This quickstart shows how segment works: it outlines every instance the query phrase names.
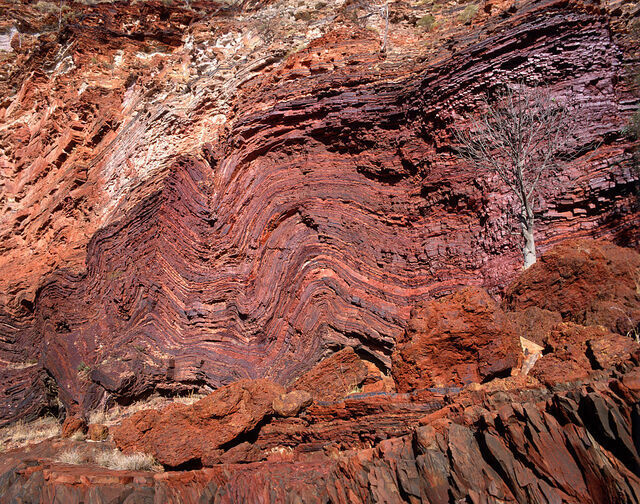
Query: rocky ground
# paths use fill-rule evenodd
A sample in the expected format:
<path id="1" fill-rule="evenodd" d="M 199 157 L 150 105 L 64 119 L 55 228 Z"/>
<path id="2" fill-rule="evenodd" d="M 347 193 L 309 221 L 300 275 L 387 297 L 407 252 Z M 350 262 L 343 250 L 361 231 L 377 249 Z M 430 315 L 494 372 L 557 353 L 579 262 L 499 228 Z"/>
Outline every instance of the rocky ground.
<path id="1" fill-rule="evenodd" d="M 638 106 L 639 11 L 634 2 L 557 0 L 471 2 L 389 1 L 388 31 L 379 4 L 353 1 L 137 2 L 0 2 L 0 424 L 6 425 L 0 462 L 0 502 L 638 502 L 638 359 L 640 215 L 635 124 Z M 477 107 L 485 93 L 506 80 L 546 84 L 554 95 L 572 99 L 576 154 L 542 184 L 535 208 L 541 261 L 522 274 L 509 193 L 487 174 L 480 176 L 455 156 L 453 133 Z M 43 442 L 27 446 L 24 425 L 45 414 L 58 420 L 40 420 Z M 153 456 L 153 461 L 126 459 L 139 451 Z"/>

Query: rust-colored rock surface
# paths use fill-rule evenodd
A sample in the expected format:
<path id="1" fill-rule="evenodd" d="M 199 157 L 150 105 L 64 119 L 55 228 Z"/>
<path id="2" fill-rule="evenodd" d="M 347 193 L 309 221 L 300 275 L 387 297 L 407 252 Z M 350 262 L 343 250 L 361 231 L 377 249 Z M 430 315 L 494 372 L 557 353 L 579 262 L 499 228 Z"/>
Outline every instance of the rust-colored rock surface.
<path id="1" fill-rule="evenodd" d="M 631 336 L 638 323 L 639 182 L 637 141 L 632 126 L 639 102 L 635 71 L 640 51 L 635 2 L 576 0 L 500 0 L 464 5 L 453 0 L 389 2 L 388 21 L 372 2 L 298 0 L 89 2 L 0 0 L 0 426 L 46 413 L 71 418 L 104 418 L 115 440 L 94 443 L 59 437 L 2 452 L 0 459 L 0 502 L 219 502 L 363 503 L 368 502 L 609 503 L 640 501 L 638 434 L 640 383 L 638 345 Z M 509 81 L 548 85 L 553 96 L 572 103 L 576 152 L 568 152 L 552 176 L 541 179 L 535 200 L 536 238 L 541 260 L 508 288 L 521 266 L 513 195 L 492 174 L 476 172 L 456 155 L 454 131 L 476 111 L 484 96 Z M 139 450 L 155 456 L 165 472 L 107 469 L 102 455 L 126 458 Z M 151 395 L 172 404 L 164 410 L 138 410 Z M 189 406 L 191 393 L 210 394 Z M 522 369 L 520 343 L 529 351 Z M 282 395 L 298 389 L 309 397 Z M 493 300 L 507 294 L 501 309 Z"/>
<path id="2" fill-rule="evenodd" d="M 262 450 L 262 462 L 226 463 L 194 471 L 169 471 L 162 473 L 109 470 L 92 465 L 74 466 L 55 462 L 55 456 L 68 446 L 61 441 L 46 442 L 26 450 L 14 450 L 4 454 L 0 461 L 0 502 L 55 502 L 54 495 L 71 504 L 93 499 L 134 500 L 154 499 L 164 502 L 302 502 L 306 503 L 435 502 L 466 501 L 516 503 L 529 502 L 583 504 L 636 501 L 640 487 L 638 448 L 632 439 L 640 392 L 640 370 L 637 358 L 617 361 L 618 371 L 607 370 L 587 385 L 569 384 L 554 393 L 530 381 L 510 376 L 497 388 L 493 382 L 455 394 L 438 406 L 417 400 L 409 401 L 407 394 L 355 398 L 345 402 L 310 409 L 306 425 L 302 419 L 274 419 L 261 429 L 254 446 Z M 110 444 L 87 444 L 87 453 L 111 449 Z M 366 427 L 376 426 L 378 438 L 368 438 Z M 350 422 L 341 421 L 341 415 L 348 410 Z"/>
<path id="3" fill-rule="evenodd" d="M 107 439 L 109 435 L 109 430 L 107 426 L 100 424 L 93 423 L 88 425 L 87 434 L 87 438 L 92 441 L 103 441 Z"/>
<path id="4" fill-rule="evenodd" d="M 62 426 L 61 435 L 66 438 L 70 437 L 77 433 L 83 434 L 87 432 L 87 425 L 86 421 L 82 418 L 77 416 L 70 416 L 65 419 Z"/>
<path id="5" fill-rule="evenodd" d="M 562 322 L 562 316 L 557 312 L 542 309 L 536 306 L 530 306 L 523 310 L 507 313 L 507 315 L 514 325 L 516 331 L 519 336 L 525 338 L 538 344 L 543 344 L 551 331 L 558 323 Z"/>
<path id="6" fill-rule="evenodd" d="M 608 242 L 585 240 L 571 240 L 560 245 L 545 254 L 509 287 L 504 304 L 510 309 L 522 309 L 534 306 L 548 310 L 560 312 L 565 320 L 585 325 L 602 325 L 615 332 L 626 334 L 637 327 L 640 323 L 640 254 L 631 249 L 619 247 Z"/>
<path id="7" fill-rule="evenodd" d="M 351 393 L 355 392 L 368 376 L 369 370 L 367 363 L 360 358 L 351 347 L 346 347 L 320 362 L 290 385 L 292 390 L 301 390 L 310 393 L 314 399 L 331 401 L 339 400 Z"/>
<path id="8" fill-rule="evenodd" d="M 402 392 L 433 387 L 458 386 L 481 382 L 508 373 L 519 364 L 521 353 L 520 342 L 513 325 L 495 300 L 484 290 L 477 288 L 465 288 L 452 294 L 427 303 L 415 309 L 409 322 L 406 335 L 398 344 L 392 360 L 392 374 L 398 389 Z"/>
<path id="9" fill-rule="evenodd" d="M 531 370 L 531 374 L 545 384 L 551 386 L 570 381 L 585 380 L 596 370 L 608 369 L 613 367 L 615 363 L 629 359 L 630 355 L 638 350 L 638 344 L 632 338 L 613 333 L 602 326 L 583 326 L 572 323 L 560 323 L 551 330 L 544 340 L 545 353 L 535 364 Z"/>
<path id="10" fill-rule="evenodd" d="M 274 413 L 282 417 L 292 417 L 297 415 L 302 410 L 312 404 L 313 398 L 309 392 L 300 390 L 294 390 L 292 391 L 281 395 L 275 398 L 272 405 Z"/>
<path id="11" fill-rule="evenodd" d="M 453 154 L 453 129 L 476 107 L 484 93 L 507 80 L 548 83 L 556 96 L 570 95 L 575 104 L 579 152 L 542 186 L 535 204 L 539 251 L 573 236 L 605 237 L 635 247 L 639 239 L 633 140 L 624 132 L 634 111 L 635 95 L 626 75 L 635 50 L 629 6 L 565 1 L 496 2 L 462 23 L 462 5 L 444 3 L 431 31 L 421 21 L 432 7 L 402 0 L 390 7 L 387 52 L 380 53 L 385 20 L 356 3 L 275 1 L 234 4 L 193 1 L 188 7 L 181 2 L 85 3 L 54 4 L 0 2 L 0 161 L 2 196 L 0 203 L 0 422 L 50 409 L 86 410 L 115 402 L 127 402 L 155 391 L 170 394 L 218 387 L 243 378 L 266 377 L 288 385 L 334 351 L 349 345 L 385 372 L 415 304 L 467 284 L 481 285 L 497 294 L 521 267 L 516 227 L 504 213 L 513 205 L 508 191 L 487 174 L 477 174 Z"/>
<path id="12" fill-rule="evenodd" d="M 111 431 L 117 447 L 126 452 L 143 452 L 152 454 L 158 462 L 166 466 L 175 467 L 189 465 L 197 467 L 204 465 L 210 465 L 217 460 L 221 452 L 231 449 L 242 443 L 241 436 L 246 436 L 274 411 L 272 407 L 274 399 L 284 392 L 282 387 L 264 379 L 257 380 L 242 380 L 221 388 L 192 405 L 175 404 L 161 411 L 153 410 L 140 411 Z"/>

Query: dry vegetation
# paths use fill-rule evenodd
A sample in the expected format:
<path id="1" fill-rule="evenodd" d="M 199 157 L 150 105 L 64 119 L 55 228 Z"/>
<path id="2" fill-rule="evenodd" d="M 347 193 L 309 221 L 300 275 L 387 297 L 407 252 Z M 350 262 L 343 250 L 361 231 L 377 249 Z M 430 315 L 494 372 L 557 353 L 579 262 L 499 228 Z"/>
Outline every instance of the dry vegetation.
<path id="1" fill-rule="evenodd" d="M 192 392 L 186 395 L 174 397 L 165 397 L 155 394 L 144 400 L 135 402 L 130 405 L 126 406 L 117 405 L 107 411 L 94 411 L 89 414 L 89 423 L 103 424 L 109 426 L 117 424 L 123 419 L 131 416 L 137 412 L 148 409 L 161 409 L 173 403 L 178 403 L 188 405 L 192 404 L 208 395 Z"/>
<path id="2" fill-rule="evenodd" d="M 71 465 L 90 464 L 95 464 L 110 469 L 117 470 L 140 471 L 162 471 L 162 468 L 151 455 L 141 453 L 125 454 L 116 449 L 113 449 L 92 454 L 78 446 L 63 451 L 54 459 L 58 462 Z"/>
<path id="3" fill-rule="evenodd" d="M 0 429 L 0 449 L 4 450 L 18 447 L 33 443 L 37 443 L 52 437 L 59 436 L 61 431 L 61 427 L 57 419 L 53 417 L 43 417 L 31 422 L 19 421 L 9 426 Z"/>
<path id="4" fill-rule="evenodd" d="M 81 464 L 86 461 L 86 456 L 76 447 L 64 451 L 60 453 L 56 459 L 59 462 L 72 465 L 76 465 Z"/>
<path id="5" fill-rule="evenodd" d="M 0 452 L 19 447 L 40 442 L 53 437 L 59 436 L 61 432 L 61 425 L 55 417 L 47 416 L 31 422 L 20 421 L 0 429 Z M 89 423 L 103 424 L 109 426 L 115 425 L 123 419 L 128 417 L 139 411 L 147 409 L 161 409 L 172 403 L 191 404 L 203 398 L 206 394 L 192 392 L 187 395 L 175 397 L 165 397 L 158 395 L 151 396 L 143 401 L 139 401 L 127 406 L 116 406 L 107 411 L 94 411 L 89 416 Z M 77 432 L 71 438 L 76 441 L 81 441 L 85 439 L 84 434 Z"/>
<path id="6" fill-rule="evenodd" d="M 101 452 L 95 456 L 95 464 L 111 469 L 119 470 L 142 471 L 160 471 L 162 468 L 151 455 L 142 453 L 125 454 L 114 448 L 113 450 Z"/>

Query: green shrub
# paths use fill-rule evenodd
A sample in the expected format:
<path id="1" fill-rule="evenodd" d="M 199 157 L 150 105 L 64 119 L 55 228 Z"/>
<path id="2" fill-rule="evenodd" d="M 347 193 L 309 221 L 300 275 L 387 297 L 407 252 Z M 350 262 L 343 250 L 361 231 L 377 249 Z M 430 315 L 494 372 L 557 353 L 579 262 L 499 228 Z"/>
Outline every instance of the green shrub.
<path id="1" fill-rule="evenodd" d="M 88 376 L 91 371 L 91 367 L 86 364 L 82 361 L 77 367 L 77 371 L 80 376 L 85 378 L 88 377 Z"/>
<path id="2" fill-rule="evenodd" d="M 468 4 L 459 16 L 460 21 L 465 24 L 469 24 L 478 13 L 479 7 L 477 4 Z"/>
<path id="3" fill-rule="evenodd" d="M 416 22 L 416 25 L 423 28 L 428 31 L 430 31 L 434 26 L 436 21 L 435 17 L 431 14 L 427 14 L 421 18 Z"/>

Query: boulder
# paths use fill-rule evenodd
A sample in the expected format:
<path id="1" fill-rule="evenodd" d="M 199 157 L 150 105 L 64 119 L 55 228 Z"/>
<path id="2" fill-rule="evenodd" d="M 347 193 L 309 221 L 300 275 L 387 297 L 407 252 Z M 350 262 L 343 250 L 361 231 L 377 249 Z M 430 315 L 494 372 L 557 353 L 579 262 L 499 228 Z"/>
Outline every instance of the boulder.
<path id="1" fill-rule="evenodd" d="M 640 254 L 631 249 L 620 247 L 608 242 L 579 239 L 564 242 L 543 255 L 510 286 L 505 297 L 504 306 L 511 311 L 524 310 L 533 306 L 561 313 L 563 320 L 585 325 L 602 325 L 619 334 L 626 334 L 636 328 L 640 322 Z"/>
<path id="2" fill-rule="evenodd" d="M 62 428 L 61 434 L 63 438 L 68 438 L 75 434 L 76 432 L 80 432 L 82 434 L 86 433 L 87 429 L 87 425 L 85 420 L 79 416 L 74 415 L 72 416 L 68 416 L 63 423 Z"/>
<path id="3" fill-rule="evenodd" d="M 607 369 L 630 358 L 640 347 L 634 340 L 628 337 L 613 333 L 603 326 L 584 326 L 573 323 L 561 323 L 556 325 L 545 339 L 545 353 L 535 364 L 532 368 L 530 374 L 546 385 L 550 387 L 563 383 L 587 379 L 594 370 Z"/>
<path id="4" fill-rule="evenodd" d="M 399 392 L 435 387 L 459 386 L 475 382 L 480 382 L 508 373 L 519 364 L 521 356 L 520 342 L 513 325 L 501 308 L 486 291 L 470 286 L 440 299 L 427 302 L 413 310 L 404 338 L 398 344 L 392 356 L 392 374 Z"/>
<path id="5" fill-rule="evenodd" d="M 557 312 L 542 309 L 536 306 L 530 306 L 523 310 L 507 313 L 508 318 L 512 321 L 519 336 L 540 345 L 555 325 L 562 322 L 562 316 Z"/>
<path id="6" fill-rule="evenodd" d="M 294 390 L 288 393 L 283 394 L 275 398 L 273 402 L 273 410 L 278 416 L 285 417 L 293 417 L 298 415 L 300 411 L 309 406 L 313 401 L 313 397 L 306 391 L 298 390 Z"/>
<path id="7" fill-rule="evenodd" d="M 368 376 L 369 370 L 367 363 L 360 358 L 351 347 L 346 347 L 321 361 L 295 381 L 289 390 L 300 390 L 309 392 L 314 400 L 325 401 L 337 401 L 356 390 Z"/>
<path id="8" fill-rule="evenodd" d="M 366 394 L 375 393 L 395 393 L 396 389 L 395 382 L 391 376 L 384 376 L 379 379 L 375 381 L 365 382 L 362 387 L 362 392 Z"/>
<path id="9" fill-rule="evenodd" d="M 152 454 L 157 461 L 167 467 L 178 467 L 186 464 L 201 465 L 213 465 L 220 459 L 221 453 L 244 441 L 242 437 L 257 428 L 267 416 L 273 413 L 273 400 L 284 392 L 282 387 L 266 379 L 246 380 L 235 382 L 219 389 L 191 405 L 173 404 L 162 410 L 146 410 L 138 412 L 112 429 L 113 438 L 118 448 L 125 452 L 143 452 Z"/>
<path id="10" fill-rule="evenodd" d="M 109 434 L 109 430 L 107 426 L 100 424 L 89 424 L 87 434 L 87 438 L 92 441 L 102 441 L 106 440 Z"/>

